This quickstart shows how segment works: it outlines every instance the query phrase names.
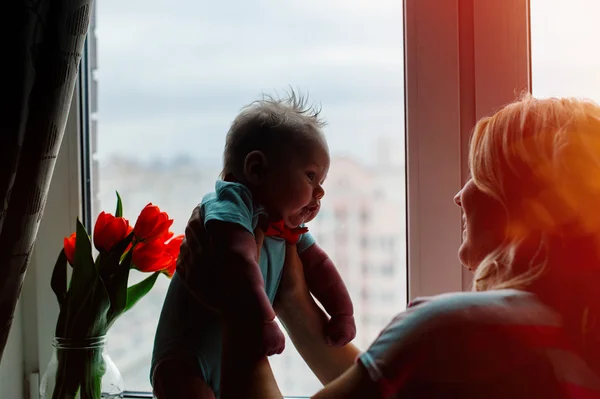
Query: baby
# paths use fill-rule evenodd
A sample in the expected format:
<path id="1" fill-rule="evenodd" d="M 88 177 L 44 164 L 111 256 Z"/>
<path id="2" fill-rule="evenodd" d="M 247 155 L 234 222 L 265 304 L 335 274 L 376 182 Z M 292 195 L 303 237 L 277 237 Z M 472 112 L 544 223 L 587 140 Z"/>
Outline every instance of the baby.
<path id="1" fill-rule="evenodd" d="M 322 185 L 327 175 L 330 161 L 328 147 L 322 131 L 323 123 L 314 109 L 305 107 L 305 101 L 292 93 L 289 98 L 282 100 L 267 98 L 250 104 L 235 118 L 226 138 L 222 179 L 216 182 L 215 192 L 206 195 L 195 211 L 200 213 L 201 226 L 187 225 L 186 240 L 199 242 L 201 248 L 189 248 L 184 245 L 163 306 L 156 335 L 152 366 L 153 373 L 166 360 L 178 360 L 195 369 L 215 396 L 219 398 L 222 328 L 223 318 L 247 320 L 247 328 L 256 330 L 256 353 L 268 356 L 281 353 L 285 345 L 284 335 L 276 322 L 272 304 L 276 296 L 288 244 L 295 244 L 303 263 L 308 287 L 331 317 L 324 336 L 330 345 L 344 346 L 354 338 L 356 331 L 351 300 L 346 288 L 331 259 L 315 242 L 305 225 L 317 216 L 324 193 Z M 156 372 L 151 378 L 158 398 L 162 379 Z M 257 252 L 256 229 L 262 229 L 265 238 Z M 192 265 L 190 253 L 193 249 L 195 257 Z"/>

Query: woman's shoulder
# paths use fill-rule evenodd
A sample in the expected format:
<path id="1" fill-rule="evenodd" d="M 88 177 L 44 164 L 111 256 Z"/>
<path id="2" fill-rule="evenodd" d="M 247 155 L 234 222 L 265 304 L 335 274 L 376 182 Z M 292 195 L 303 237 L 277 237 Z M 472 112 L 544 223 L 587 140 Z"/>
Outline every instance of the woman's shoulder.
<path id="1" fill-rule="evenodd" d="M 513 376 L 530 367 L 538 367 L 537 352 L 531 349 L 553 344 L 548 339 L 548 332 L 560 333 L 560 318 L 533 294 L 516 290 L 497 290 L 499 291 L 451 293 L 415 299 L 404 312 L 397 315 L 381 333 L 367 351 L 360 356 L 360 360 L 373 380 L 378 381 L 382 391 L 389 395 L 410 388 L 415 388 L 414 383 L 426 381 L 429 387 L 449 387 L 443 382 L 452 382 L 462 389 L 472 386 L 474 381 L 500 381 L 500 376 L 507 374 L 508 381 L 513 381 Z M 416 397 L 441 397 L 437 396 L 419 395 Z"/>
<path id="2" fill-rule="evenodd" d="M 536 295 L 525 291 L 509 289 L 480 292 L 459 292 L 442 294 L 428 297 L 418 297 L 410 303 L 406 311 L 401 313 L 394 318 L 390 324 L 409 323 L 415 328 L 434 329 L 438 327 L 446 330 L 454 325 L 463 328 L 467 325 L 492 325 L 496 324 L 507 325 L 549 325 L 558 326 L 561 318 L 550 308 L 540 301 Z"/>
<path id="3" fill-rule="evenodd" d="M 497 304 L 507 302 L 514 303 L 514 301 L 528 303 L 537 301 L 536 295 L 526 291 L 514 289 L 499 289 L 501 290 L 479 291 L 470 291 L 443 293 L 438 295 L 417 297 L 409 303 L 409 307 L 418 306 L 426 303 L 433 304 L 446 303 L 451 306 L 479 306 L 489 304 Z"/>

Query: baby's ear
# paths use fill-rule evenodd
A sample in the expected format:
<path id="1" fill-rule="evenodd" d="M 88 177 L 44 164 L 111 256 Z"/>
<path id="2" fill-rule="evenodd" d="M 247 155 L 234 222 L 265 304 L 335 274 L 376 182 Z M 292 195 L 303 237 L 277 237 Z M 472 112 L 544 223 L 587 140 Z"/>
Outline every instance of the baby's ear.
<path id="1" fill-rule="evenodd" d="M 259 151 L 252 151 L 246 156 L 244 164 L 244 174 L 247 180 L 251 185 L 256 186 L 260 186 L 264 178 L 266 170 L 267 164 L 267 160 L 263 152 Z"/>

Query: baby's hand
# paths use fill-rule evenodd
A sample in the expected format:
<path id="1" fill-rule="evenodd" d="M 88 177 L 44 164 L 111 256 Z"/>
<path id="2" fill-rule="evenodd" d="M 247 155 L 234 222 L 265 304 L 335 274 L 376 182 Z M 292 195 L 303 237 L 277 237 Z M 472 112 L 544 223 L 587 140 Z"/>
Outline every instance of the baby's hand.
<path id="1" fill-rule="evenodd" d="M 285 347 L 285 338 L 281 330 L 275 320 L 273 320 L 264 324 L 262 331 L 261 354 L 267 356 L 271 356 L 275 354 L 281 354 Z"/>
<path id="2" fill-rule="evenodd" d="M 326 326 L 326 340 L 329 345 L 334 346 L 344 346 L 353 340 L 356 335 L 356 327 L 354 317 L 350 315 L 333 315 Z"/>

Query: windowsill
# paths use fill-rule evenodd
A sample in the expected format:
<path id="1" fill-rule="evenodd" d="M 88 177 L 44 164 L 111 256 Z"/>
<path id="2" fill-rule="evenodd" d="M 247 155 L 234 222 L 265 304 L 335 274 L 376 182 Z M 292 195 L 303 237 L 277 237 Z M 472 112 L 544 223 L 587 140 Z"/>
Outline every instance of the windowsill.
<path id="1" fill-rule="evenodd" d="M 152 399 L 153 395 L 149 392 L 144 392 L 126 391 L 124 394 L 124 399 Z M 309 397 L 302 396 L 285 396 L 284 399 L 309 399 Z"/>
<path id="2" fill-rule="evenodd" d="M 125 390 L 123 397 L 123 398 L 128 399 L 148 399 L 148 398 L 152 399 L 153 397 L 152 393 L 148 392 L 147 392 L 126 391 Z"/>

